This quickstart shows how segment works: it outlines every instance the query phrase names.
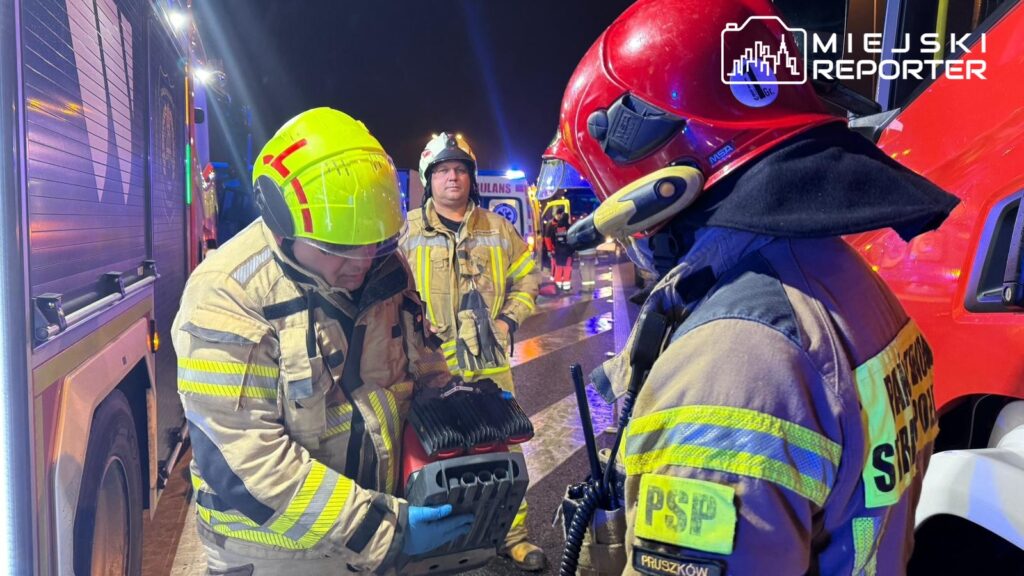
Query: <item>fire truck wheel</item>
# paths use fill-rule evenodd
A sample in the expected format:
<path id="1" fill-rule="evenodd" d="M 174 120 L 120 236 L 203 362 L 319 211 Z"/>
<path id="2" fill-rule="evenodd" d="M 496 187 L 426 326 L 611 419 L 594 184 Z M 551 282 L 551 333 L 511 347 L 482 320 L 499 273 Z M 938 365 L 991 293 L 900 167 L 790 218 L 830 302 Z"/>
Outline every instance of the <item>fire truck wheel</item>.
<path id="1" fill-rule="evenodd" d="M 128 401 L 122 391 L 114 390 L 98 407 L 94 415 L 85 462 L 74 526 L 74 565 L 76 574 L 134 576 L 141 573 L 142 534 L 142 483 L 138 444 L 133 417 Z"/>

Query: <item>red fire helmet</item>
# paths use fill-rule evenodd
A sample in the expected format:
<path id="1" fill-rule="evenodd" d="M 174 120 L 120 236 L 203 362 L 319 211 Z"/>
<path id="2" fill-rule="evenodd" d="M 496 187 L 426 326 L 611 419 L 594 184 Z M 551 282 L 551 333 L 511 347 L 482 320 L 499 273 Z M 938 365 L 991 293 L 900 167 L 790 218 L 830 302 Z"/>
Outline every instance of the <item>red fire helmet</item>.
<path id="1" fill-rule="evenodd" d="M 801 45 L 768 0 L 638 0 L 609 26 L 586 53 L 571 78 L 563 98 L 557 135 L 546 152 L 540 180 L 554 180 L 568 169 L 560 163 L 568 163 L 589 180 L 601 201 L 634 181 L 666 166 L 688 164 L 703 172 L 705 190 L 727 174 L 789 137 L 823 123 L 844 120 L 825 111 L 808 78 L 801 51 L 808 43 L 805 36 Z"/>

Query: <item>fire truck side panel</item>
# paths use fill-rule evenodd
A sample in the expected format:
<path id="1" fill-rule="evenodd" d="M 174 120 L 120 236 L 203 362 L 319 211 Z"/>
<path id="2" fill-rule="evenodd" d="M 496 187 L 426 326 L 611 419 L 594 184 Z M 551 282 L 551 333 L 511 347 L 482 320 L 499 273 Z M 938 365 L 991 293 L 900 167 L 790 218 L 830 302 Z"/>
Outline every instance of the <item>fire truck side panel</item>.
<path id="1" fill-rule="evenodd" d="M 143 137 L 145 104 L 137 90 L 145 87 L 145 64 L 141 1 L 70 0 L 65 4 L 44 0 L 26 0 L 23 4 L 23 45 L 26 122 L 27 188 L 29 211 L 30 288 L 32 297 L 45 293 L 60 293 L 68 312 L 95 299 L 106 290 L 101 280 L 107 271 L 134 275 L 146 257 L 145 194 L 143 163 L 146 145 Z"/>
<path id="2" fill-rule="evenodd" d="M 952 80 L 941 78 L 933 83 L 890 124 L 880 138 L 879 146 L 893 157 L 959 197 L 963 201 L 940 228 L 905 244 L 892 231 L 862 235 L 854 243 L 894 290 L 927 337 L 935 352 L 936 402 L 940 409 L 959 397 L 977 394 L 995 394 L 1024 399 L 1024 354 L 1008 352 L 1024 350 L 1024 313 L 1009 310 L 977 312 L 965 308 L 969 290 L 978 290 L 976 279 L 991 243 L 989 222 L 993 210 L 1024 189 L 1024 146 L 1024 108 L 1020 107 L 1024 73 L 1024 53 L 1020 49 L 1020 38 L 1024 36 L 1024 9 L 1018 5 L 987 33 L 987 52 L 975 56 L 987 60 L 986 80 Z"/>
<path id="3" fill-rule="evenodd" d="M 81 498 L 86 498 L 84 471 L 95 457 L 89 440 L 111 430 L 92 416 L 115 387 L 122 392 L 134 419 L 144 500 L 153 509 L 161 485 L 158 471 L 177 454 L 183 417 L 175 386 L 176 359 L 168 335 L 196 246 L 189 242 L 190 208 L 186 202 L 186 155 L 189 127 L 182 36 L 173 40 L 163 21 L 169 4 L 137 0 L 21 0 L 18 43 L 24 96 L 24 194 L 29 230 L 26 239 L 28 297 L 60 294 L 69 325 L 62 329 L 51 319 L 40 326 L 35 300 L 29 302 L 36 317 L 35 329 L 50 330 L 46 339 L 31 342 L 30 368 L 32 381 L 32 456 L 35 492 L 37 574 L 73 574 L 75 561 L 75 521 Z M 149 347 L 153 320 L 164 344 L 154 354 Z M 155 261 L 156 278 L 144 262 Z M 110 272 L 121 275 L 112 282 Z"/>
<path id="4" fill-rule="evenodd" d="M 166 459 L 174 448 L 177 430 L 185 419 L 176 391 L 176 356 L 170 342 L 169 332 L 188 273 L 187 240 L 185 234 L 189 211 L 182 198 L 185 188 L 185 175 L 183 169 L 186 141 L 184 72 L 178 63 L 179 58 L 170 39 L 158 22 L 151 20 L 149 37 L 150 51 L 150 99 L 152 112 L 150 116 L 151 149 L 150 170 L 152 201 L 153 256 L 157 263 L 160 279 L 156 286 L 155 311 L 157 326 L 163 342 L 156 354 L 156 397 L 158 420 L 157 441 L 157 460 Z"/>
<path id="5" fill-rule="evenodd" d="M 1024 71 L 1021 40 L 1024 36 L 1024 5 L 1017 3 L 986 31 L 985 50 L 976 42 L 972 56 L 986 61 L 985 79 L 955 80 L 940 78 L 924 89 L 885 129 L 878 144 L 886 153 L 959 197 L 962 202 L 939 229 L 904 243 L 891 231 L 862 234 L 851 241 L 892 288 L 926 336 L 934 352 L 936 404 L 943 416 L 939 442 L 955 448 L 938 452 L 931 459 L 916 514 L 921 565 L 938 564 L 935 554 L 962 543 L 968 532 L 923 530 L 928 526 L 951 526 L 942 522 L 955 517 L 980 527 L 1024 550 L 1024 430 L 1024 336 L 1024 312 L 1003 306 L 999 294 L 1008 252 L 1006 222 L 1020 207 L 1024 180 L 1024 109 L 1021 105 Z M 1000 413 L 974 417 L 982 397 L 1005 403 Z M 971 412 L 968 426 L 953 425 L 953 419 L 964 407 Z"/>

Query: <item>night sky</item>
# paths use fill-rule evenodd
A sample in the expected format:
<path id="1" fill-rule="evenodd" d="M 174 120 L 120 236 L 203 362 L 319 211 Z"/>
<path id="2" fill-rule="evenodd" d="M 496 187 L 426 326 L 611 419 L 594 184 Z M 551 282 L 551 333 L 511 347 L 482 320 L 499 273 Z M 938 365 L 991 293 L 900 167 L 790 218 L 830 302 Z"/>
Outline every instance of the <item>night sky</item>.
<path id="1" fill-rule="evenodd" d="M 193 5 L 208 56 L 222 60 L 231 97 L 253 107 L 255 143 L 258 149 L 282 123 L 299 112 L 317 106 L 335 107 L 363 121 L 382 143 L 399 168 L 416 168 L 419 156 L 431 133 L 445 130 L 462 132 L 474 147 L 481 169 L 502 170 L 513 167 L 525 170 L 530 181 L 535 180 L 541 154 L 555 133 L 560 100 L 571 73 L 590 44 L 633 0 L 291 0 L 195 0 Z"/>

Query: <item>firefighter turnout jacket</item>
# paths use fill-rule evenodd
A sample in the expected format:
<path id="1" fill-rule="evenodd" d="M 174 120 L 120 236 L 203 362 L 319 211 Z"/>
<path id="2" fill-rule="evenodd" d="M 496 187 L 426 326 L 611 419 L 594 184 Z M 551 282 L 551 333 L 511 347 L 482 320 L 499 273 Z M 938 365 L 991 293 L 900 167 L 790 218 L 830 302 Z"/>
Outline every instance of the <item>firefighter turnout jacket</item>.
<path id="1" fill-rule="evenodd" d="M 256 221 L 223 247 L 212 253 L 190 276 L 173 329 L 173 342 L 178 358 L 178 384 L 193 447 L 192 480 L 197 495 L 198 531 L 207 549 L 277 566 L 283 560 L 336 558 L 331 574 L 349 569 L 386 572 L 403 545 L 401 535 L 407 516 L 405 502 L 393 496 L 398 476 L 401 432 L 415 380 L 450 377 L 440 352 L 426 347 L 420 302 L 414 290 L 407 265 L 398 254 L 383 257 L 370 272 L 358 297 L 331 289 L 320 279 L 309 276 L 284 254 L 261 219 Z M 310 573 L 300 561 L 293 573 Z"/>
<path id="2" fill-rule="evenodd" d="M 781 239 L 721 228 L 704 228 L 688 255 L 655 289 L 646 305 L 658 309 L 673 321 L 666 345 L 639 392 L 618 456 L 625 469 L 627 573 L 668 574 L 903 574 L 913 546 L 914 511 L 937 430 L 932 384 L 932 354 L 920 331 L 879 277 L 841 239 Z M 624 393 L 630 376 L 630 359 L 625 352 L 594 372 L 595 383 L 608 398 Z"/>
<path id="3" fill-rule="evenodd" d="M 539 276 L 531 251 L 510 223 L 500 216 L 477 206 L 472 201 L 457 235 L 441 223 L 430 198 L 422 208 L 410 212 L 408 228 L 401 240 L 401 245 L 415 276 L 417 288 L 426 308 L 429 320 L 443 341 L 442 347 L 451 371 L 469 381 L 482 377 L 492 378 L 504 386 L 510 386 L 509 363 L 513 331 L 534 312 L 539 285 Z M 487 357 L 482 354 L 458 355 L 458 339 L 475 338 L 473 323 L 491 328 L 500 340 L 498 354 Z M 476 314 L 467 309 L 465 296 L 475 292 L 482 296 L 484 310 Z M 504 319 L 510 327 L 510 334 L 494 329 L 493 320 Z"/>

